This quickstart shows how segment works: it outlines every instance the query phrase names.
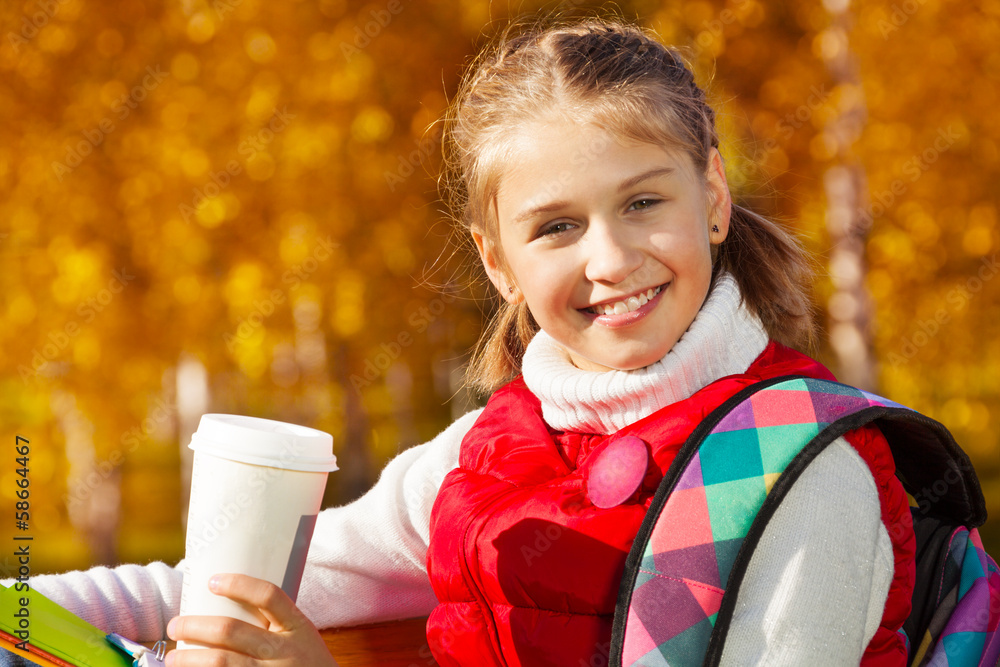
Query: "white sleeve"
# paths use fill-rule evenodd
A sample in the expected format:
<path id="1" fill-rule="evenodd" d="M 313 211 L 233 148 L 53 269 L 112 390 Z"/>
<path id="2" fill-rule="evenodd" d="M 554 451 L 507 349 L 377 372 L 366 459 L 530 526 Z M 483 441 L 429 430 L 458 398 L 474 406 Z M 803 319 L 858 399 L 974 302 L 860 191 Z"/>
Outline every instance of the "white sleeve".
<path id="1" fill-rule="evenodd" d="M 162 562 L 154 562 L 144 566 L 128 564 L 112 568 L 100 566 L 84 571 L 73 571 L 61 574 L 32 576 L 28 580 L 29 586 L 106 633 L 115 632 L 138 641 L 156 641 L 164 638 L 166 623 L 178 613 L 182 580 L 181 562 L 178 566 L 172 567 Z M 3 585 L 10 586 L 10 581 L 2 581 Z"/>
<path id="2" fill-rule="evenodd" d="M 722 657 L 721 665 L 765 665 L 772 667 L 822 664 L 826 667 L 858 665 L 864 651 L 879 626 L 894 571 L 892 544 L 882 521 L 878 494 L 872 474 L 858 453 L 841 437 L 828 446 L 803 472 L 769 522 L 750 561 L 737 601 Z"/>
<path id="3" fill-rule="evenodd" d="M 318 517 L 298 596 L 298 606 L 320 628 L 427 615 L 436 603 L 426 572 L 426 558 L 432 505 L 444 476 L 457 465 L 461 441 L 482 410 L 462 416 L 430 442 L 405 450 L 386 465 L 374 487 L 351 504 L 322 511 Z M 184 560 L 176 567 L 158 561 L 145 566 L 131 564 L 31 577 L 29 583 L 35 590 L 106 632 L 116 632 L 141 642 L 163 639 L 167 622 L 179 612 Z M 3 582 L 4 586 L 14 585 L 12 579 Z"/>

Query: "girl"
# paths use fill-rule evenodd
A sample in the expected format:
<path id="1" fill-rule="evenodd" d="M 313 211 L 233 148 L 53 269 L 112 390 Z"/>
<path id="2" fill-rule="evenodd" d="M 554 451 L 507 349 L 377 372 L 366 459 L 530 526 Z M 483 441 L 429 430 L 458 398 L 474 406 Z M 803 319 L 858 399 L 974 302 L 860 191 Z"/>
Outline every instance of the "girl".
<path id="1" fill-rule="evenodd" d="M 441 665 L 605 665 L 623 563 L 651 498 L 680 445 L 702 417 L 740 389 L 760 379 L 793 373 L 830 379 L 821 365 L 787 346 L 808 344 L 812 325 L 807 295 L 808 265 L 798 244 L 772 223 L 731 203 L 711 109 L 680 57 L 636 28 L 611 22 L 589 21 L 505 37 L 468 75 L 447 119 L 448 191 L 503 303 L 470 368 L 473 384 L 493 393 L 487 407 L 462 417 L 432 441 L 404 452 L 387 466 L 375 488 L 355 503 L 320 514 L 296 607 L 277 587 L 248 577 L 221 574 L 212 590 L 256 607 L 271 626 L 265 631 L 228 618 L 176 617 L 182 570 L 157 563 L 35 578 L 37 589 L 103 629 L 146 640 L 169 637 L 211 644 L 216 649 L 170 653 L 170 665 L 334 665 L 315 628 L 428 615 L 429 647 Z M 769 524 L 744 579 L 723 657 L 725 665 L 856 665 L 863 659 L 902 663 L 905 654 L 898 603 L 912 588 L 913 535 L 904 497 L 880 432 L 868 426 L 837 440 L 814 460 Z M 589 471 L 593 459 L 623 430 L 643 434 L 647 459 L 634 492 L 619 504 L 596 506 Z"/>

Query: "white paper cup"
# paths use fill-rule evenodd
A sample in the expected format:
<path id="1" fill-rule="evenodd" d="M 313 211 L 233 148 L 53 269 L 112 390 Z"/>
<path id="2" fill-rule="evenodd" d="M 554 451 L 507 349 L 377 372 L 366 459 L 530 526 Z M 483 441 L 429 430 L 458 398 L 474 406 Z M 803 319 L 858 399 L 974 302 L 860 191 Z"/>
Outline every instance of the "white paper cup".
<path id="1" fill-rule="evenodd" d="M 185 569 L 180 610 L 180 615 L 205 615 L 234 617 L 264 628 L 259 614 L 248 607 L 208 590 L 208 580 L 217 573 L 241 573 L 264 579 L 281 587 L 295 601 L 308 549 L 323 496 L 328 473 L 337 469 L 330 435 L 317 430 L 271 420 L 233 415 L 205 414 L 189 446 L 194 452 L 186 542 Z M 178 649 L 203 648 L 199 644 L 178 642 Z"/>

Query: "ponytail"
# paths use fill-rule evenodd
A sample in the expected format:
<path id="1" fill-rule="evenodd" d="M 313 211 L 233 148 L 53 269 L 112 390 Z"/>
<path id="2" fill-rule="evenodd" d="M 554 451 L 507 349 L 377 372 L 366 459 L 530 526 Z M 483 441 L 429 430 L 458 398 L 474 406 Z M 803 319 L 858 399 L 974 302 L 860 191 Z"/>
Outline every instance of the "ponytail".
<path id="1" fill-rule="evenodd" d="M 499 309 L 493 317 L 487 329 L 490 335 L 482 337 L 476 347 L 467 372 L 469 383 L 476 389 L 487 394 L 514 378 L 520 371 L 522 358 L 528 344 L 540 328 L 535 321 L 524 300 L 517 304 L 511 304 L 501 298 Z"/>
<path id="2" fill-rule="evenodd" d="M 732 274 L 737 281 L 744 304 L 759 317 L 770 338 L 790 347 L 810 347 L 816 342 L 812 308 L 808 287 L 813 273 L 813 266 L 800 242 L 774 222 L 741 206 L 733 203 L 728 236 L 718 249 L 713 269 L 713 276 L 725 272 Z"/>

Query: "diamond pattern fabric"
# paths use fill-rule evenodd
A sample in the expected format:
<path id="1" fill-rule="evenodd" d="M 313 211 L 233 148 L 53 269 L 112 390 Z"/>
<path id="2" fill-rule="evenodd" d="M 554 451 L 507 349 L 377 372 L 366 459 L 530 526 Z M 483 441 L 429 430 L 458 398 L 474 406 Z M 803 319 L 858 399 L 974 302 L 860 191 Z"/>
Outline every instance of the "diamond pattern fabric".
<path id="1" fill-rule="evenodd" d="M 634 666 L 702 664 L 736 556 L 769 491 L 797 454 L 830 423 L 870 406 L 903 407 L 885 399 L 841 384 L 797 377 L 760 390 L 733 407 L 704 438 L 700 447 L 681 471 L 647 541 L 633 591 L 625 629 L 622 665 Z"/>

